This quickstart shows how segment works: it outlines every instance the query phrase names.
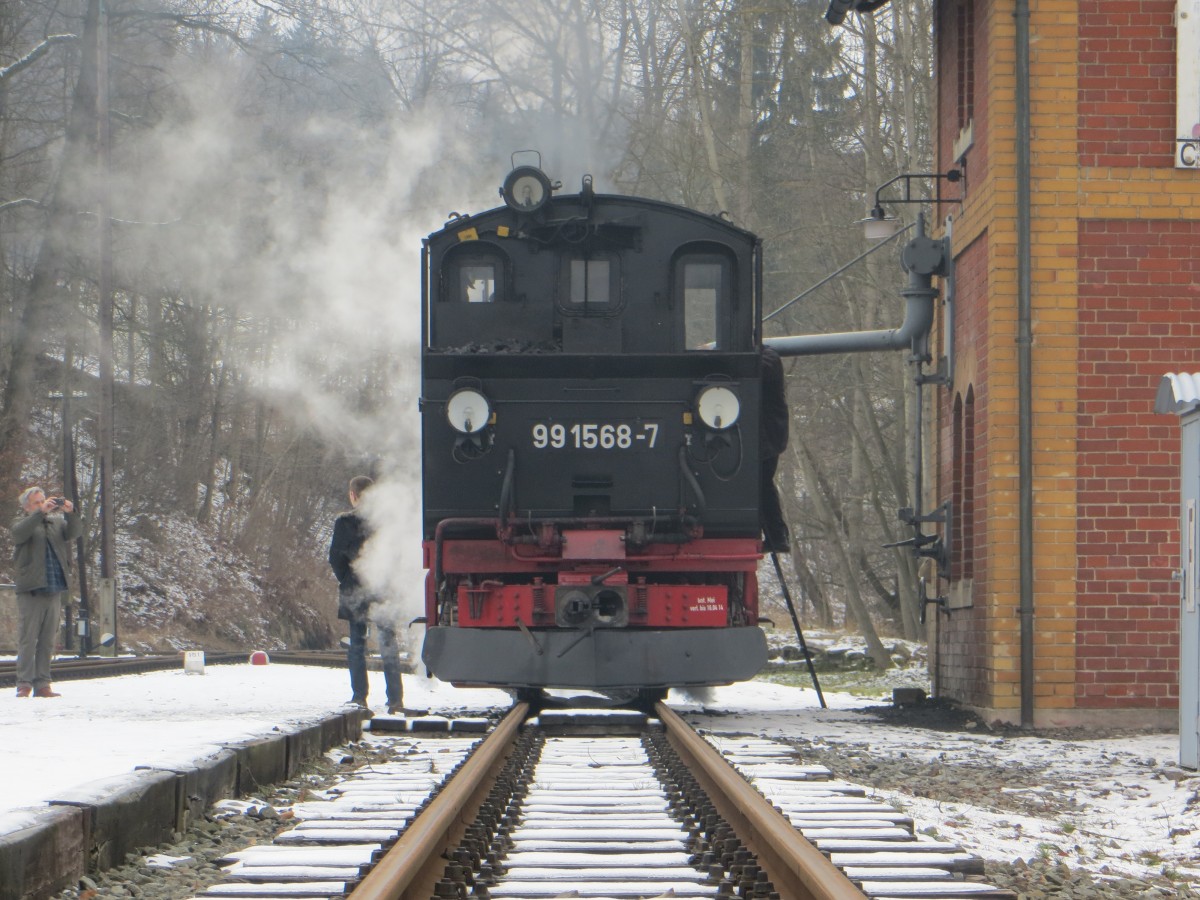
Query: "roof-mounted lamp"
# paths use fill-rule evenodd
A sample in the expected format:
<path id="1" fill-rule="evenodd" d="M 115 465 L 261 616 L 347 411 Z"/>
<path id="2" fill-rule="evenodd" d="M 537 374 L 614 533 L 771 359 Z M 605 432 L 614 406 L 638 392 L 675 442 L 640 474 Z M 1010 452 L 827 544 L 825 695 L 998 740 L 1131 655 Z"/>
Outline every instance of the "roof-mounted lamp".
<path id="1" fill-rule="evenodd" d="M 535 150 L 521 150 L 513 153 L 511 159 L 514 168 L 505 179 L 500 191 L 505 204 L 515 212 L 525 215 L 531 215 L 539 211 L 550 201 L 552 193 L 561 188 L 561 183 L 550 179 L 542 169 L 541 153 Z M 517 165 L 518 156 L 532 158 L 533 163 Z"/>
<path id="2" fill-rule="evenodd" d="M 515 211 L 528 214 L 536 212 L 549 201 L 553 188 L 549 178 L 538 168 L 531 166 L 518 166 L 508 175 L 501 189 L 501 194 L 506 205 Z"/>

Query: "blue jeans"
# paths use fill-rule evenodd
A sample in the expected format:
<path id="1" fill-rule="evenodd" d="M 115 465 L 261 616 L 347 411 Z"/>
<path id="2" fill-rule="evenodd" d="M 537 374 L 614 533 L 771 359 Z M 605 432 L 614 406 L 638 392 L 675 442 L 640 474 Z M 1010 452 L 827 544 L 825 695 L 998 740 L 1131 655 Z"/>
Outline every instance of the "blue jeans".
<path id="1" fill-rule="evenodd" d="M 366 650 L 368 622 L 351 620 L 349 624 L 349 644 L 347 655 L 353 698 L 357 702 L 365 703 L 369 690 L 366 661 Z M 400 669 L 399 649 L 393 628 L 376 623 L 378 641 L 382 660 L 388 707 L 403 706 L 403 688 Z"/>

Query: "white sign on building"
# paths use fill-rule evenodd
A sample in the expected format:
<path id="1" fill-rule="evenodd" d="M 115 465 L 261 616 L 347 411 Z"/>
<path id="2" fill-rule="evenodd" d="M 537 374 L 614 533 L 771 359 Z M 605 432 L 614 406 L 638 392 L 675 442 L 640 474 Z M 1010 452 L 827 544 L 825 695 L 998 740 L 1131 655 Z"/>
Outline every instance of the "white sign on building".
<path id="1" fill-rule="evenodd" d="M 1175 164 L 1177 168 L 1200 168 L 1200 0 L 1178 0 L 1176 12 L 1177 38 L 1177 98 Z"/>

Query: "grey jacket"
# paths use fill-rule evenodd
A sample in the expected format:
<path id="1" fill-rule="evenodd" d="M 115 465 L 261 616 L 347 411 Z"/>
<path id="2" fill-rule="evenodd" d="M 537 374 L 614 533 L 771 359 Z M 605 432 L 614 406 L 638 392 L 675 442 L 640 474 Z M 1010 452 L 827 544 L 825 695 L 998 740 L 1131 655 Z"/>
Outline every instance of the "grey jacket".
<path id="1" fill-rule="evenodd" d="M 82 521 L 78 512 L 46 514 L 39 509 L 31 513 L 21 513 L 14 519 L 11 531 L 14 545 L 13 562 L 15 588 L 18 593 L 30 592 L 46 586 L 45 559 L 46 541 L 50 542 L 67 576 L 71 574 L 73 564 L 68 542 L 82 535 Z"/>

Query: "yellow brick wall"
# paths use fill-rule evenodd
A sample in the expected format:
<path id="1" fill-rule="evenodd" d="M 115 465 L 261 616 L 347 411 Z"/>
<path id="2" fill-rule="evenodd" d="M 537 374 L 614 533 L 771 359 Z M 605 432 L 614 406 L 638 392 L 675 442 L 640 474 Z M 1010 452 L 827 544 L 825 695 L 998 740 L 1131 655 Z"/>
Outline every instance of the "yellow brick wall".
<path id="1" fill-rule="evenodd" d="M 1077 706 L 1078 634 L 1079 478 L 1077 453 L 1080 349 L 1080 219 L 1200 219 L 1200 172 L 1130 166 L 1081 168 L 1079 164 L 1080 19 L 1082 3 L 1061 0 L 1030 3 L 1032 248 L 1032 357 L 1035 651 L 1035 706 L 1046 717 Z M 985 617 L 991 695 L 974 703 L 1015 722 L 1020 710 L 1018 524 L 1017 174 L 1015 0 L 976 0 L 975 15 L 985 19 L 986 46 L 974 48 L 985 63 L 986 76 L 976 79 L 976 110 L 984 120 L 983 141 L 965 155 L 966 201 L 956 215 L 953 235 L 956 255 L 984 234 L 989 248 L 986 277 L 988 333 L 985 371 L 988 434 L 975 451 L 984 453 L 988 483 L 976 486 L 976 502 L 986 505 L 986 579 L 976 589 L 975 603 Z M 972 158 L 979 158 L 981 171 L 972 171 Z M 956 161 L 942 159 L 943 171 Z"/>

